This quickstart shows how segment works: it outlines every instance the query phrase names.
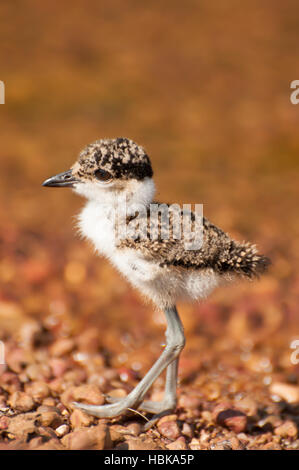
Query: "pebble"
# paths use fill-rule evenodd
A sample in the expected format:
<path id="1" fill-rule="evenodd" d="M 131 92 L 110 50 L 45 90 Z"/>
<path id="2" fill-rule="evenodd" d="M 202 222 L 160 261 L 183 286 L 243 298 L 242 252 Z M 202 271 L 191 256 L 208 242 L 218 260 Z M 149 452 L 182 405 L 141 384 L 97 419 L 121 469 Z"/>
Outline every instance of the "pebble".
<path id="1" fill-rule="evenodd" d="M 55 432 L 58 437 L 62 437 L 69 433 L 70 427 L 66 424 L 62 424 L 62 425 L 56 428 L 55 431 Z"/>
<path id="2" fill-rule="evenodd" d="M 61 440 L 62 444 L 68 449 L 72 450 L 95 449 L 99 450 L 108 449 L 111 447 L 111 442 L 109 430 L 108 426 L 105 424 L 100 424 L 90 428 L 83 429 L 79 429 L 65 435 Z"/>
<path id="3" fill-rule="evenodd" d="M 25 387 L 25 391 L 32 397 L 35 402 L 42 402 L 42 400 L 46 398 L 50 395 L 50 391 L 49 387 L 45 382 L 41 381 L 35 381 L 24 385 L 26 386 Z"/>
<path id="4" fill-rule="evenodd" d="M 7 429 L 8 433 L 12 435 L 12 437 L 26 440 L 27 436 L 32 433 L 36 431 L 35 418 L 36 420 L 36 412 L 31 412 L 29 413 L 21 414 L 11 417 L 9 421 L 9 424 Z"/>
<path id="5" fill-rule="evenodd" d="M 127 439 L 124 443 L 119 446 L 118 447 L 119 450 L 123 449 L 132 450 L 156 450 L 163 449 L 163 446 L 156 443 L 154 440 L 147 436 L 135 438 L 137 437 L 131 437 Z"/>
<path id="6" fill-rule="evenodd" d="M 177 416 L 175 415 L 169 415 L 171 416 L 166 416 L 162 418 L 158 421 L 157 426 L 158 430 L 162 436 L 172 440 L 177 440 L 180 435 L 180 430 L 178 426 L 177 420 Z"/>
<path id="7" fill-rule="evenodd" d="M 11 396 L 8 401 L 8 405 L 12 408 L 17 411 L 24 412 L 31 411 L 35 406 L 35 404 L 33 398 L 28 394 L 26 392 L 16 391 Z"/>
<path id="8" fill-rule="evenodd" d="M 169 444 L 166 445 L 166 448 L 170 450 L 186 450 L 188 449 L 185 438 L 182 436 L 181 436 L 173 442 Z"/>
<path id="9" fill-rule="evenodd" d="M 70 422 L 73 428 L 86 427 L 90 426 L 95 420 L 96 419 L 92 416 L 79 409 L 75 409 L 72 413 L 70 417 Z"/>
<path id="10" fill-rule="evenodd" d="M 56 428 L 57 427 L 63 423 L 63 418 L 61 414 L 57 408 L 49 406 L 40 406 L 37 410 L 37 419 L 40 425 L 48 427 L 52 427 Z"/>
<path id="11" fill-rule="evenodd" d="M 75 386 L 71 387 L 64 392 L 61 396 L 61 401 L 66 407 L 73 408 L 72 402 L 74 401 L 83 402 L 94 405 L 100 405 L 104 404 L 104 397 L 103 395 L 95 384 L 83 384 L 85 385 Z"/>
<path id="12" fill-rule="evenodd" d="M 51 355 L 55 356 L 56 357 L 60 357 L 68 354 L 73 350 L 75 346 L 75 342 L 74 339 L 70 338 L 59 338 L 51 345 L 50 350 Z"/>
<path id="13" fill-rule="evenodd" d="M 47 364 L 32 364 L 28 365 L 25 371 L 29 379 L 33 381 L 45 381 L 43 380 L 48 379 L 51 377 L 51 373 L 50 366 Z"/>
<path id="14" fill-rule="evenodd" d="M 298 431 L 297 427 L 293 421 L 289 420 L 288 420 L 281 424 L 280 426 L 276 427 L 274 431 L 275 435 L 279 435 L 278 436 L 287 438 L 289 437 L 293 438 L 297 438 L 298 432 Z"/>
<path id="15" fill-rule="evenodd" d="M 223 405 L 218 405 L 215 409 L 213 413 L 216 417 L 216 421 L 218 425 L 224 426 L 236 433 L 240 433 L 246 430 L 247 424 L 247 418 L 246 414 L 239 410 L 232 408 L 233 407 L 227 408 L 226 406 L 223 410 Z"/>
<path id="16" fill-rule="evenodd" d="M 284 383 L 280 382 L 275 382 L 270 385 L 269 389 L 272 394 L 277 395 L 289 403 L 295 403 L 299 402 L 299 387 L 297 386 Z"/>
<path id="17" fill-rule="evenodd" d="M 1 416 L 0 419 L 0 430 L 4 430 L 8 428 L 9 424 L 9 418 L 6 416 Z"/>

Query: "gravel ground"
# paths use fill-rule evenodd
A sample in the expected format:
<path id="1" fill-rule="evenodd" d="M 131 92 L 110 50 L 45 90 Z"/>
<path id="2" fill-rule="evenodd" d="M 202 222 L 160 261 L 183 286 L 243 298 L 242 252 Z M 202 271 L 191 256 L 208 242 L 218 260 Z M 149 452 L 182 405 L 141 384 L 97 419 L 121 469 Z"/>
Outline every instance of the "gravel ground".
<path id="1" fill-rule="evenodd" d="M 7 363 L 1 366 L 0 407 L 0 449 L 159 449 L 184 450 L 299 449 L 298 429 L 299 409 L 298 367 L 290 363 L 291 349 L 287 349 L 290 333 L 281 326 L 282 317 L 275 318 L 270 302 L 264 302 L 269 293 L 269 281 L 264 281 L 262 293 L 257 292 L 262 286 L 256 287 L 257 305 L 264 299 L 263 315 L 254 319 L 238 310 L 227 319 L 222 304 L 207 302 L 194 311 L 188 306 L 181 307 L 188 342 L 180 363 L 179 376 L 178 405 L 175 413 L 161 418 L 151 429 L 144 432 L 143 428 L 150 416 L 128 411 L 127 415 L 110 420 L 94 418 L 73 407 L 72 400 L 102 405 L 106 394 L 122 397 L 132 389 L 159 353 L 162 328 L 152 337 L 137 341 L 127 333 L 117 340 L 117 326 L 112 325 L 105 332 L 106 346 L 97 326 L 87 326 L 67 333 L 65 321 L 58 322 L 58 315 L 47 316 L 42 320 L 24 318 L 19 328 L 3 337 Z M 159 378 L 149 396 L 156 401 L 162 398 L 164 378 Z M 6 307 L 10 320 L 18 314 L 16 305 L 11 302 L 1 302 L 2 317 Z M 194 320 L 199 322 L 201 331 L 194 331 Z M 239 343 L 235 339 L 241 335 L 246 339 Z M 157 323 L 162 318 L 157 314 Z M 219 335 L 221 329 L 227 331 Z"/>
<path id="2" fill-rule="evenodd" d="M 298 449 L 299 369 L 292 359 L 291 341 L 299 339 L 298 309 L 299 301 L 299 236 L 298 199 L 299 107 L 290 103 L 290 82 L 299 77 L 298 63 L 299 49 L 296 1 L 272 2 L 226 0 L 213 5 L 209 0 L 182 5 L 181 1 L 143 3 L 99 0 L 79 1 L 71 8 L 67 2 L 31 0 L 27 2 L 0 2 L 1 26 L 0 36 L 1 80 L 5 81 L 7 96 L 0 115 L 1 141 L 0 204 L 0 340 L 4 343 L 6 365 L 0 365 L 0 449 Z M 145 146 L 152 160 L 160 201 L 204 203 L 204 215 L 236 239 L 256 242 L 260 251 L 272 259 L 272 268 L 259 282 L 245 283 L 218 290 L 207 301 L 197 305 L 178 305 L 188 341 L 180 359 L 177 410 L 144 433 L 142 428 L 150 417 L 132 412 L 112 420 L 98 420 L 72 408 L 72 400 L 102 404 L 105 394 L 126 395 L 160 355 L 165 324 L 162 315 L 140 301 L 107 262 L 96 257 L 88 245 L 76 237 L 74 217 L 83 202 L 66 190 L 47 190 L 40 185 L 48 177 L 70 167 L 82 147 L 98 138 L 126 136 Z M 161 399 L 164 377 L 160 377 L 148 394 L 154 400 Z"/>

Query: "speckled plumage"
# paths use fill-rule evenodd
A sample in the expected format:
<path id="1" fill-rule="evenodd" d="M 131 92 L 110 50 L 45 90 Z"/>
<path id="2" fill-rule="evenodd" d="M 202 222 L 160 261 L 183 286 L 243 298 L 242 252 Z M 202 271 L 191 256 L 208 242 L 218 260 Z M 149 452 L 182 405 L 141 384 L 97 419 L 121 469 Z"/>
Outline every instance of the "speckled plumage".
<path id="1" fill-rule="evenodd" d="M 159 213 L 158 221 L 158 225 L 155 229 L 154 237 L 151 229 L 150 214 L 150 209 L 148 206 L 146 216 L 147 238 L 134 238 L 134 231 L 129 229 L 127 232 L 129 236 L 126 240 L 121 240 L 118 246 L 120 249 L 128 247 L 141 251 L 145 257 L 156 261 L 161 267 L 168 266 L 175 266 L 184 269 L 193 269 L 197 270 L 211 268 L 219 274 L 232 273 L 245 277 L 252 278 L 263 273 L 270 261 L 264 256 L 258 254 L 256 246 L 245 242 L 241 243 L 231 239 L 228 235 L 219 228 L 212 224 L 207 218 L 203 217 L 203 237 L 201 249 L 195 250 L 186 250 L 184 243 L 184 233 L 182 229 L 182 236 L 179 240 L 174 238 L 173 231 L 173 227 L 174 223 L 173 212 L 169 210 L 169 238 L 164 240 L 163 232 L 167 231 L 167 228 L 163 227 L 161 213 Z M 191 230 L 194 231 L 195 227 L 195 215 L 191 212 Z M 128 226 L 135 217 L 130 217 L 127 221 Z M 142 224 L 145 217 L 138 218 Z M 180 214 L 182 225 L 183 210 Z"/>
<path id="2" fill-rule="evenodd" d="M 147 177 L 152 177 L 153 173 L 149 158 L 143 148 L 131 140 L 123 137 L 113 139 L 102 139 L 90 144 L 83 149 L 79 156 L 78 162 L 74 166 L 74 174 L 85 179 L 92 179 L 95 167 L 109 171 L 113 178 L 126 180 L 131 178 L 135 178 L 141 180 Z"/>

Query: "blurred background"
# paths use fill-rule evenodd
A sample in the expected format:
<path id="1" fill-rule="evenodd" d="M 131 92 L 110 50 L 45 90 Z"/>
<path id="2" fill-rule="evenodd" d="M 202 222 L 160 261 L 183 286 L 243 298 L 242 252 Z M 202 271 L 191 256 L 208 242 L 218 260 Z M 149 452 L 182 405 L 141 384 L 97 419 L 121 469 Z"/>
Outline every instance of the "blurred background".
<path id="1" fill-rule="evenodd" d="M 139 297 L 105 260 L 95 257 L 89 245 L 78 238 L 74 217 L 84 202 L 69 190 L 41 188 L 43 180 L 70 167 L 85 144 L 104 137 L 127 136 L 145 147 L 152 160 L 160 201 L 184 203 L 203 203 L 205 216 L 237 239 L 255 242 L 260 250 L 271 258 L 273 264 L 268 274 L 258 282 L 237 284 L 217 291 L 203 304 L 179 306 L 186 329 L 187 343 L 180 366 L 181 383 L 188 386 L 199 371 L 208 375 L 211 364 L 221 364 L 224 371 L 232 367 L 263 376 L 256 381 L 267 386 L 276 378 L 298 382 L 298 370 L 290 361 L 290 341 L 299 336 L 298 310 L 299 294 L 298 262 L 299 254 L 298 182 L 299 160 L 299 107 L 290 102 L 290 82 L 299 78 L 298 3 L 294 0 L 265 2 L 228 0 L 224 2 L 168 0 L 161 2 L 79 0 L 73 3 L 27 0 L 0 3 L 1 28 L 0 33 L 1 80 L 6 84 L 5 105 L 0 106 L 1 158 L 0 191 L 0 234 L 2 251 L 0 265 L 0 332 L 7 344 L 32 347 L 32 335 L 39 331 L 37 347 L 66 342 L 66 353 L 73 353 L 74 362 L 85 359 L 75 354 L 81 348 L 102 353 L 106 365 L 119 371 L 122 382 L 133 380 L 145 372 L 159 352 L 164 328 L 163 317 Z"/>

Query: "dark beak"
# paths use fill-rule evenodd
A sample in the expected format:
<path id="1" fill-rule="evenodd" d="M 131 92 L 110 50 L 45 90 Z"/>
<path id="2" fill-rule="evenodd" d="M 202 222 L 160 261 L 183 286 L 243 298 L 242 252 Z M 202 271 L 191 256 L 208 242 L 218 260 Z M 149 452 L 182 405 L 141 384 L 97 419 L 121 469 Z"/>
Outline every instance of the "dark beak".
<path id="1" fill-rule="evenodd" d="M 53 187 L 72 187 L 75 183 L 80 181 L 72 175 L 72 170 L 69 170 L 49 178 L 42 183 L 42 186 Z"/>

